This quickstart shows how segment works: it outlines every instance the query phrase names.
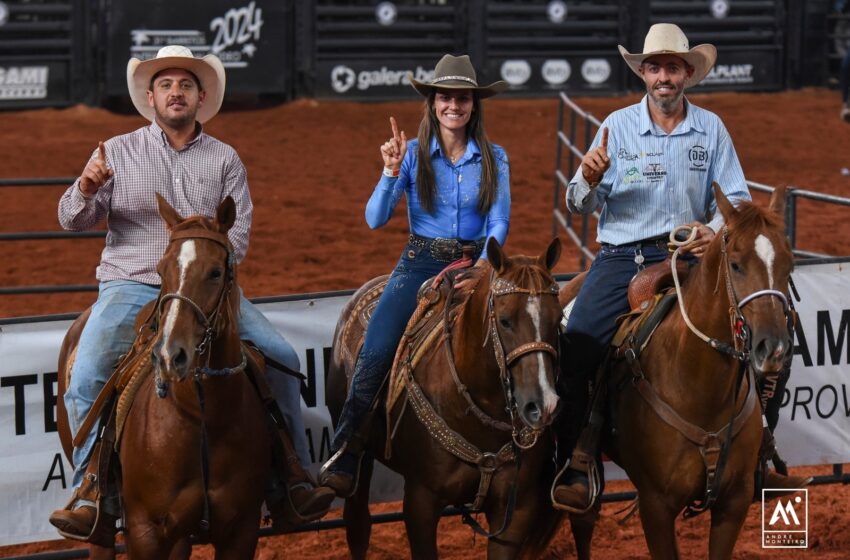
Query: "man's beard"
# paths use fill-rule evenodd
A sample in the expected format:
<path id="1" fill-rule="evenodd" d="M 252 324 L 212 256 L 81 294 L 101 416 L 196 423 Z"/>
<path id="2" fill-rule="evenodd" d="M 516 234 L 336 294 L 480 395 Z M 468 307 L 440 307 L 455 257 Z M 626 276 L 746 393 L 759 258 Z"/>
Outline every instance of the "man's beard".
<path id="1" fill-rule="evenodd" d="M 661 98 L 653 94 L 655 93 L 654 88 L 648 92 L 650 98 L 655 106 L 663 113 L 667 114 L 672 112 L 678 105 L 684 94 L 684 89 L 677 89 L 675 94 L 673 97 Z"/>
<path id="2" fill-rule="evenodd" d="M 167 107 L 165 111 L 156 110 L 157 119 L 172 128 L 177 129 L 185 127 L 191 124 L 193 125 L 196 119 L 197 111 L 185 112 L 181 115 L 176 117 L 168 116 Z"/>

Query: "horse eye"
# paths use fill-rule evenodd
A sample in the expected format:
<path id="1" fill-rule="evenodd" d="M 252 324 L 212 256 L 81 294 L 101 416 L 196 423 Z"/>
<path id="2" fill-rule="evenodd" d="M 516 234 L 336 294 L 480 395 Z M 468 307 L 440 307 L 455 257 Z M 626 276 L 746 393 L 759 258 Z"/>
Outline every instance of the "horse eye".
<path id="1" fill-rule="evenodd" d="M 510 319 L 506 317 L 500 317 L 499 321 L 503 328 L 510 329 L 512 328 L 512 323 Z"/>
<path id="2" fill-rule="evenodd" d="M 209 278 L 212 280 L 216 280 L 221 278 L 222 276 L 222 271 L 219 269 L 213 269 L 210 273 Z"/>
<path id="3" fill-rule="evenodd" d="M 737 273 L 741 273 L 742 269 L 740 265 L 736 262 L 730 262 L 730 267 L 733 271 Z"/>

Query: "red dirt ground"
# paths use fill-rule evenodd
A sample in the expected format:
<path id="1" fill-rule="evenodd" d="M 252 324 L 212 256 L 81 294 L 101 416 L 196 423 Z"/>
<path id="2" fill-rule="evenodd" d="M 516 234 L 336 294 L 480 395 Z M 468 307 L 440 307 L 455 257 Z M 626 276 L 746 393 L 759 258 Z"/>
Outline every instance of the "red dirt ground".
<path id="1" fill-rule="evenodd" d="M 407 231 L 403 208 L 384 229 L 370 232 L 363 219 L 364 206 L 381 170 L 378 147 L 390 133 L 388 118 L 392 114 L 411 137 L 416 131 L 422 106 L 417 102 L 363 104 L 301 100 L 270 108 L 224 112 L 209 123 L 206 131 L 236 147 L 246 165 L 256 210 L 250 251 L 240 270 L 240 282 L 249 297 L 354 288 L 370 278 L 390 270 L 403 246 Z M 850 127 L 838 120 L 838 94 L 821 88 L 789 92 L 756 94 L 729 93 L 694 95 L 692 101 L 719 114 L 729 129 L 748 179 L 770 185 L 785 184 L 850 197 L 850 173 L 843 175 L 841 169 L 850 167 Z M 513 203 L 508 252 L 538 254 L 551 237 L 557 101 L 496 99 L 485 102 L 487 129 L 492 140 L 504 146 L 511 158 Z M 142 117 L 115 114 L 79 105 L 68 109 L 0 113 L 3 177 L 73 176 L 78 174 L 98 141 L 142 126 Z M 92 284 L 103 241 L 94 239 L 51 242 L 23 241 L 6 242 L 0 285 Z M 850 487 L 831 484 L 810 489 L 811 548 L 806 552 L 761 550 L 759 507 L 753 506 L 736 550 L 736 558 L 846 558 L 850 549 Z M 64 187 L 12 188 L 1 191 L 0 232 L 59 230 L 55 207 Z M 800 208 L 797 238 L 800 248 L 837 255 L 850 255 L 850 210 L 805 203 Z M 343 530 L 262 539 L 257 558 L 347 558 Z M 637 518 L 619 527 L 613 514 L 622 504 L 606 505 L 593 542 L 596 558 L 638 558 L 648 556 Z M 31 296 L 0 296 L 0 317 L 80 311 L 94 300 L 92 293 Z M 440 523 L 440 548 L 443 558 L 483 557 L 485 543 L 453 517 Z M 377 525 L 372 538 L 374 558 L 407 557 L 402 524 Z M 707 516 L 679 523 L 680 545 L 685 558 L 706 557 Z M 599 117 L 638 99 L 638 96 L 577 99 L 580 106 Z M 0 557 L 73 546 L 77 543 L 52 542 L 0 548 Z M 564 527 L 551 545 L 549 558 L 574 556 L 570 532 Z M 577 252 L 562 233 L 566 251 L 556 271 L 567 272 L 578 270 Z M 830 467 L 798 469 L 800 473 L 829 474 Z M 192 558 L 212 558 L 210 550 L 197 548 Z M 399 511 L 399 504 L 387 504 L 374 510 Z M 626 482 L 609 488 L 621 491 Z"/>

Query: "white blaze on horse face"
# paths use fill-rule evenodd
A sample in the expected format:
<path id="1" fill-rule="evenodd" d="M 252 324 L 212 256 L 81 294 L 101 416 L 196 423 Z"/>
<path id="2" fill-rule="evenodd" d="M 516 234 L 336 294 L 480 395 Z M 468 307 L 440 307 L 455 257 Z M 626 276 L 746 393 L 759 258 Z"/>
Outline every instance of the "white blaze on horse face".
<path id="1" fill-rule="evenodd" d="M 539 384 L 543 393 L 544 407 L 546 413 L 551 414 L 555 411 L 559 398 L 550 384 L 547 378 L 546 371 L 546 355 L 542 352 L 535 352 L 538 363 L 538 370 Z M 526 310 L 531 318 L 535 329 L 535 341 L 542 341 L 541 334 L 540 323 L 541 307 L 540 296 L 530 296 L 527 301 Z"/>
<path id="2" fill-rule="evenodd" d="M 177 261 L 179 270 L 179 283 L 176 293 L 181 294 L 185 283 L 188 269 L 197 256 L 195 241 L 191 240 L 186 240 L 181 245 Z M 167 360 L 171 357 L 166 354 L 168 354 L 170 346 L 168 343 L 168 339 L 174 328 L 174 324 L 179 313 L 179 309 L 183 302 L 179 299 L 173 299 L 164 322 L 163 333 L 163 342 L 162 346 L 164 355 L 163 358 Z"/>
<path id="3" fill-rule="evenodd" d="M 773 245 L 770 240 L 762 234 L 759 234 L 755 240 L 755 249 L 756 253 L 762 260 L 765 264 L 767 271 L 769 284 L 768 289 L 773 289 L 774 281 L 773 269 L 775 258 L 775 250 Z"/>

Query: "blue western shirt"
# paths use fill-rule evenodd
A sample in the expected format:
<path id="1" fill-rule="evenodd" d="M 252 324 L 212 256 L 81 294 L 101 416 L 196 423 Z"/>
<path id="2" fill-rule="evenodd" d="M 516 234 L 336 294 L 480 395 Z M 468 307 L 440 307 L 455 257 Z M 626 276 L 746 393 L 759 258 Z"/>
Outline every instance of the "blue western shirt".
<path id="1" fill-rule="evenodd" d="M 609 128 L 608 152 L 611 164 L 597 188 L 591 189 L 579 169 L 569 186 L 566 195 L 567 206 L 571 212 L 589 214 L 601 206 L 597 241 L 613 245 L 622 245 L 662 235 L 685 223 L 696 221 L 704 222 L 716 232 L 724 223 L 718 211 L 711 183 L 715 180 L 733 204 L 750 199 L 744 175 L 728 132 L 718 116 L 685 100 L 686 117 L 669 135 L 654 124 L 649 115 L 648 100 L 646 95 L 640 102 L 610 114 L 601 125 L 590 149 L 594 149 L 600 142 L 602 128 Z"/>
<path id="2" fill-rule="evenodd" d="M 418 140 L 410 141 L 397 178 L 382 176 L 367 204 L 366 211 L 366 222 L 373 229 L 383 226 L 390 218 L 402 195 L 406 196 L 408 217 L 411 233 L 430 238 L 452 238 L 468 240 L 475 240 L 485 237 L 494 237 L 503 246 L 509 230 L 510 203 L 509 166 L 505 150 L 497 145 L 492 145 L 498 171 L 496 199 L 486 215 L 482 215 L 477 208 L 480 183 L 482 156 L 477 143 L 470 137 L 464 154 L 454 165 L 442 153 L 439 143 L 432 136 L 430 148 L 431 160 L 436 182 L 436 202 L 433 214 L 429 214 L 421 207 L 416 185 L 417 155 Z M 487 258 L 485 250 L 481 258 Z"/>

